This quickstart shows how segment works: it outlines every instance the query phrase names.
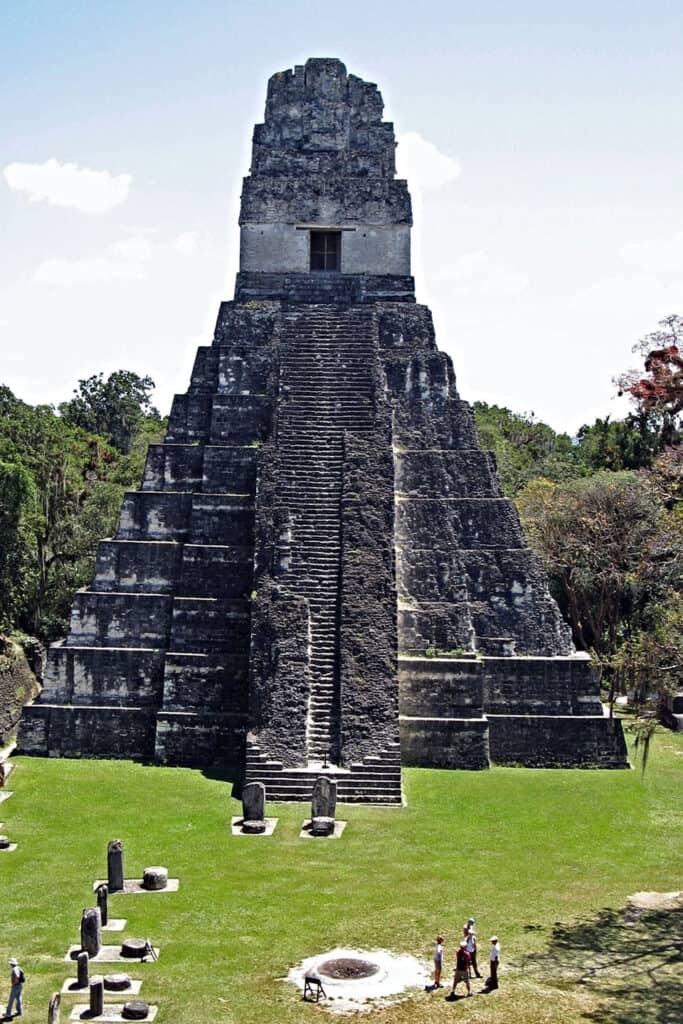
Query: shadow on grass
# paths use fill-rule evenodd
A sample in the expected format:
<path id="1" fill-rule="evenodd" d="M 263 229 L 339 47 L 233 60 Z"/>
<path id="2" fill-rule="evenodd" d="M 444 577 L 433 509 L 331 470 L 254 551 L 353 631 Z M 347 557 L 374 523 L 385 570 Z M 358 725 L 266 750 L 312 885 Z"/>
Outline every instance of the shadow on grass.
<path id="1" fill-rule="evenodd" d="M 232 796 L 238 798 L 241 796 L 241 790 L 243 782 L 243 770 L 241 765 L 214 765 L 204 767 L 200 769 L 203 776 L 208 779 L 215 781 L 220 781 L 232 784 Z"/>
<path id="2" fill-rule="evenodd" d="M 602 1006 L 584 1013 L 584 1019 L 597 1024 L 680 1024 L 683 1017 L 683 905 L 658 909 L 645 909 L 630 905 L 622 911 L 606 909 L 593 918 L 568 926 L 557 924 L 553 930 L 549 950 L 526 958 L 522 967 L 531 974 L 540 974 L 549 984 L 564 988 L 573 984 L 587 985 L 604 1002 Z"/>

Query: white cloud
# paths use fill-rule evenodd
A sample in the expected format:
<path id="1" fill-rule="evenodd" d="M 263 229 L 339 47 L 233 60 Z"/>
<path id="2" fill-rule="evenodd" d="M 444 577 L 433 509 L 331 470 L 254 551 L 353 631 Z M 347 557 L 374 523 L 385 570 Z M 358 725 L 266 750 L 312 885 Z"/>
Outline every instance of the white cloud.
<path id="1" fill-rule="evenodd" d="M 147 238 L 139 236 L 133 236 L 116 242 L 109 246 L 104 255 L 83 260 L 49 259 L 39 265 L 33 275 L 33 280 L 38 283 L 62 287 L 70 287 L 75 285 L 107 283 L 120 280 L 136 281 L 145 278 L 145 265 L 151 261 L 154 253 L 154 248 Z"/>
<path id="2" fill-rule="evenodd" d="M 632 243 L 625 246 L 620 250 L 621 259 L 627 265 L 653 273 L 663 273 L 683 271 L 683 230 L 669 240 L 649 240 L 638 243 Z"/>
<path id="3" fill-rule="evenodd" d="M 31 203 L 45 202 L 53 206 L 73 208 L 85 213 L 96 214 L 105 212 L 125 202 L 128 196 L 132 178 L 129 174 L 113 175 L 108 171 L 96 171 L 70 163 L 61 163 L 53 157 L 41 164 L 13 162 L 4 168 L 3 174 L 10 189 L 26 194 Z"/>
<path id="4" fill-rule="evenodd" d="M 443 153 L 432 143 L 425 139 L 417 132 L 406 132 L 398 136 L 397 159 L 397 170 L 400 177 L 407 179 L 410 186 L 423 189 L 438 188 L 458 178 L 462 170 L 457 160 Z"/>

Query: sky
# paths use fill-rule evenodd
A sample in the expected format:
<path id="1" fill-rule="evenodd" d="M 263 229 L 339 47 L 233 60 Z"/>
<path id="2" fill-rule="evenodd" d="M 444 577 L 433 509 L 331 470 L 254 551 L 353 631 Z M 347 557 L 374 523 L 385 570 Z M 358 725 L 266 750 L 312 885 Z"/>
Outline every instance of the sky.
<path id="1" fill-rule="evenodd" d="M 237 219 L 242 177 L 248 172 L 253 124 L 262 120 L 268 76 L 314 56 L 338 56 L 351 72 L 378 84 L 398 137 L 397 161 L 414 197 L 413 264 L 418 299 L 432 308 L 439 346 L 453 357 L 460 396 L 529 412 L 570 435 L 597 417 L 626 415 L 626 399 L 617 399 L 613 376 L 639 363 L 631 347 L 669 313 L 683 313 L 683 74 L 683 4 L 654 1 L 576 0 L 573 4 L 359 0 L 327 5 L 267 0 L 1 0 L 0 22 L 0 381 L 30 403 L 67 401 L 80 378 L 127 368 L 155 379 L 157 407 L 168 413 L 173 393 L 186 391 L 197 345 L 210 344 L 219 301 L 232 298 L 238 253 Z"/>

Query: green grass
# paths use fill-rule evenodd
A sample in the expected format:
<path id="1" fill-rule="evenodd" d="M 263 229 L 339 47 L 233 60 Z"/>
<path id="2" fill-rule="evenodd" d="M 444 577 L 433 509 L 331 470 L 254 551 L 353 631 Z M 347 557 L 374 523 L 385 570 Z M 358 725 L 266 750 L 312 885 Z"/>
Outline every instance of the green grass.
<path id="1" fill-rule="evenodd" d="M 407 808 L 340 807 L 338 816 L 349 821 L 342 841 L 302 841 L 297 837 L 306 808 L 300 805 L 269 805 L 268 812 L 281 818 L 273 838 L 231 837 L 229 819 L 241 809 L 227 783 L 192 770 L 158 768 L 123 762 L 65 761 L 19 758 L 9 784 L 15 795 L 0 806 L 3 831 L 20 844 L 16 852 L 0 855 L 0 962 L 18 955 L 28 977 L 25 1024 L 44 1021 L 49 997 L 74 970 L 62 961 L 69 944 L 78 941 L 81 910 L 93 903 L 92 880 L 106 876 L 106 845 L 112 838 L 124 839 L 127 877 L 139 876 L 148 864 L 163 864 L 182 881 L 178 894 L 112 897 L 109 914 L 128 919 L 125 935 L 151 939 L 162 948 L 159 962 L 133 971 L 145 978 L 141 996 L 160 1005 L 159 1022 L 287 1023 L 310 1019 L 323 1008 L 302 1003 L 297 991 L 277 980 L 304 957 L 341 945 L 410 952 L 428 961 L 436 931 L 445 935 L 448 965 L 464 918 L 475 915 L 483 951 L 494 931 L 502 938 L 503 968 L 501 989 L 493 995 L 451 1005 L 438 994 L 414 993 L 408 1001 L 370 1014 L 388 1022 L 450 1021 L 455 1017 L 515 1024 L 592 1021 L 665 1022 L 672 993 L 680 1000 L 682 990 L 665 961 L 680 914 L 646 915 L 630 929 L 622 915 L 629 894 L 642 890 L 670 891 L 683 888 L 683 738 L 663 731 L 657 735 L 647 773 L 497 769 L 482 773 L 409 770 L 404 773 Z M 652 979 L 645 975 L 632 986 L 634 964 L 623 943 L 645 937 L 652 946 L 654 933 L 663 952 Z M 624 969 L 590 971 L 600 957 L 624 963 Z M 72 997 L 63 1001 L 62 1019 L 68 1018 Z"/>

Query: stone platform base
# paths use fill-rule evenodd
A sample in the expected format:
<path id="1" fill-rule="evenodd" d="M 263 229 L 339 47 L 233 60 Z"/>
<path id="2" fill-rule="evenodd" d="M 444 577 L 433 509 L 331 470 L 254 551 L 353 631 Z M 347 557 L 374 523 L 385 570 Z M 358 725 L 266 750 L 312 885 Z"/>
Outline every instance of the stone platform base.
<path id="1" fill-rule="evenodd" d="M 0 791 L 0 803 L 8 799 L 13 795 L 13 791 L 6 791 L 2 790 L 4 791 Z"/>
<path id="2" fill-rule="evenodd" d="M 78 987 L 76 978 L 67 978 L 62 985 L 61 992 L 62 995 L 84 996 L 89 997 L 89 987 Z M 131 986 L 124 990 L 120 990 L 115 993 L 111 990 L 105 989 L 105 995 L 115 995 L 119 998 L 130 995 L 133 996 L 139 994 L 142 986 L 142 980 L 139 979 L 135 980 L 131 979 Z"/>
<path id="3" fill-rule="evenodd" d="M 122 1016 L 122 1011 L 125 1003 L 118 1004 L 105 1004 L 101 1015 L 94 1016 L 90 1013 L 89 1004 L 78 1004 L 74 1006 L 69 1017 L 70 1021 L 98 1021 L 110 1023 L 111 1022 L 125 1022 L 125 1024 L 130 1024 L 130 1021 Z M 148 1016 L 143 1020 L 149 1022 L 153 1021 L 157 1014 L 158 1006 L 150 1004 Z"/>
<path id="4" fill-rule="evenodd" d="M 126 919 L 115 919 L 113 918 L 108 920 L 107 924 L 102 924 L 102 930 L 107 931 L 118 932 L 123 931 L 126 925 L 127 921 Z"/>
<path id="5" fill-rule="evenodd" d="M 166 887 L 162 889 L 154 890 L 143 887 L 141 880 L 135 879 L 128 879 L 124 880 L 124 886 L 123 890 L 114 890 L 109 892 L 110 897 L 122 894 L 136 894 L 143 893 L 153 895 L 171 892 L 177 892 L 179 888 L 179 878 L 169 878 Z M 97 880 L 93 883 L 93 891 L 96 891 L 100 885 L 107 884 L 107 879 Z"/>
<path id="6" fill-rule="evenodd" d="M 4 853 L 8 853 L 12 852 L 16 850 L 18 845 L 17 843 L 11 843 L 9 846 L 3 849 L 0 849 L 0 854 Z"/>
<path id="7" fill-rule="evenodd" d="M 125 957 L 120 954 L 120 945 L 103 945 L 97 955 L 89 959 L 89 963 L 104 963 L 135 964 L 146 962 L 146 956 L 138 957 Z M 80 945 L 75 944 L 70 946 L 64 960 L 68 962 L 73 962 L 77 960 L 78 956 L 82 949 Z M 159 949 L 153 946 L 153 950 L 156 960 L 159 956 Z"/>

